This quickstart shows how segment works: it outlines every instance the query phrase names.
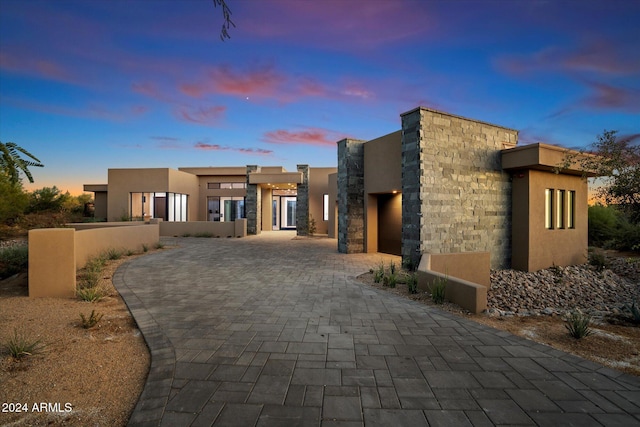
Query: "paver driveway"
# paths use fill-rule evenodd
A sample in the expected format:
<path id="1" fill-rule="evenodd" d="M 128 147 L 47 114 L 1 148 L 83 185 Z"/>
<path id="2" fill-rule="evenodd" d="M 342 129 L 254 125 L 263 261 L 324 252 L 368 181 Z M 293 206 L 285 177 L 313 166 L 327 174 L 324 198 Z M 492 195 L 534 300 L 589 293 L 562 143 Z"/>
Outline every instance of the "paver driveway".
<path id="1" fill-rule="evenodd" d="M 338 255 L 334 239 L 294 239 L 291 232 L 273 232 L 241 239 L 174 238 L 165 241 L 180 247 L 130 261 L 119 269 L 113 280 L 130 308 L 151 349 L 152 365 L 144 390 L 129 425 L 205 426 L 321 426 L 532 425 L 627 426 L 640 425 L 640 380 L 547 347 L 357 283 L 352 277 L 381 262 L 399 258 L 378 254 Z"/>

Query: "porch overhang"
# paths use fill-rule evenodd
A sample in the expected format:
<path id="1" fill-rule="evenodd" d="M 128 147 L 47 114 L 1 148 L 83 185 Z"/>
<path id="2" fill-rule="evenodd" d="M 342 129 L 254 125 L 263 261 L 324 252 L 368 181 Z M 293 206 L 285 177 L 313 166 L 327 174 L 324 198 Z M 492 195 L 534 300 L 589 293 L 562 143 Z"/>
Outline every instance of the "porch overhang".
<path id="1" fill-rule="evenodd" d="M 597 175 L 586 171 L 581 167 L 581 161 L 589 155 L 573 150 L 562 147 L 540 143 L 501 150 L 501 162 L 503 170 L 512 171 L 530 169 L 572 175 L 576 175 L 592 177 Z"/>
<path id="2" fill-rule="evenodd" d="M 275 185 L 280 184 L 303 184 L 303 174 L 300 172 L 292 172 L 270 173 L 253 172 L 249 174 L 249 184 L 271 184 Z"/>

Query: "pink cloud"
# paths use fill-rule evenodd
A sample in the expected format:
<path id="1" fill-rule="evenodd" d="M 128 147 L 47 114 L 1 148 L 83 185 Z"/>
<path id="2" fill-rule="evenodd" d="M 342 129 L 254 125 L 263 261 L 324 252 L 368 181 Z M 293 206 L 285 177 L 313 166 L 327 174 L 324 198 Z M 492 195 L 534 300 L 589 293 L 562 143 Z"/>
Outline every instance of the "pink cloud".
<path id="1" fill-rule="evenodd" d="M 284 129 L 266 132 L 263 136 L 263 141 L 275 144 L 295 144 L 312 145 L 328 147 L 336 147 L 336 142 L 345 137 L 344 136 L 340 136 L 336 133 L 325 129 L 315 128 L 307 128 L 306 130 L 296 131 L 282 130 Z"/>
<path id="2" fill-rule="evenodd" d="M 273 154 L 273 151 L 259 148 L 248 148 L 236 147 L 224 146 L 217 144 L 211 144 L 203 142 L 197 142 L 193 147 L 199 150 L 210 151 L 230 151 L 239 152 L 244 154 L 257 155 L 269 155 Z"/>
<path id="3" fill-rule="evenodd" d="M 78 81 L 66 67 L 59 63 L 49 60 L 35 57 L 31 55 L 27 56 L 20 54 L 15 54 L 4 51 L 0 53 L 0 69 L 15 73 L 35 76 L 46 79 L 67 83 L 78 83 Z"/>
<path id="4" fill-rule="evenodd" d="M 184 106 L 179 106 L 174 111 L 174 115 L 180 119 L 188 122 L 202 124 L 213 124 L 218 122 L 226 110 L 225 106 L 202 107 L 192 108 Z"/>
<path id="5" fill-rule="evenodd" d="M 587 85 L 591 92 L 581 103 L 587 106 L 595 109 L 618 110 L 631 113 L 636 113 L 640 112 L 640 89 L 616 87 L 609 84 L 592 82 L 588 82 Z"/>
<path id="6" fill-rule="evenodd" d="M 593 73 L 612 75 L 629 75 L 640 72 L 640 60 L 638 56 L 632 53 L 635 46 L 631 48 L 601 40 L 596 40 L 582 45 L 575 49 L 560 48 L 555 46 L 546 48 L 532 54 L 503 56 L 495 59 L 494 63 L 497 68 L 509 74 L 516 75 L 525 75 L 545 71 L 553 71 Z"/>

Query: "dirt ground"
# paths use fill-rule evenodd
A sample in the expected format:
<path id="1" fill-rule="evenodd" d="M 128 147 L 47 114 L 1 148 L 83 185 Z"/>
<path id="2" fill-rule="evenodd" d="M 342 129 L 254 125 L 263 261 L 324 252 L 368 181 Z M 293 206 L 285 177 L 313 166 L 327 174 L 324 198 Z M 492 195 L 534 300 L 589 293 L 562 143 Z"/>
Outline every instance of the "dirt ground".
<path id="1" fill-rule="evenodd" d="M 621 317 L 613 317 L 591 324 L 592 334 L 579 340 L 570 336 L 565 326 L 564 319 L 559 315 L 547 316 L 512 316 L 490 317 L 485 314 L 471 314 L 456 305 L 446 302 L 438 307 L 465 318 L 491 326 L 495 328 L 508 331 L 514 334 L 555 348 L 630 374 L 640 376 L 640 326 L 627 321 Z M 406 284 L 398 284 L 396 288 L 390 288 L 374 282 L 372 273 L 365 273 L 357 278 L 363 283 L 429 305 L 435 305 L 431 299 L 431 295 L 420 290 L 418 294 L 409 294 Z"/>
<path id="2" fill-rule="evenodd" d="M 113 287 L 111 279 L 117 267 L 133 257 L 109 262 L 102 275 L 102 285 L 110 287 L 110 295 L 95 304 L 73 299 L 29 299 L 24 275 L 0 281 L 0 343 L 5 344 L 15 331 L 45 344 L 40 352 L 17 361 L 3 353 L 0 364 L 0 425 L 21 426 L 125 426 L 143 388 L 150 362 L 148 350 L 124 303 Z M 466 313 L 455 305 L 446 303 L 440 307 L 453 313 L 577 355 L 634 375 L 640 375 L 640 327 L 618 320 L 594 325 L 592 335 L 580 340 L 572 339 L 565 329 L 563 319 L 557 316 L 505 317 L 494 318 Z M 374 283 L 372 274 L 368 273 L 358 278 L 366 284 L 428 304 L 433 304 L 429 295 L 424 292 L 409 296 L 406 285 L 400 284 L 393 289 Z M 93 329 L 81 328 L 80 313 L 88 317 L 93 309 L 105 316 Z"/>
<path id="3" fill-rule="evenodd" d="M 0 344 L 4 345 L 16 332 L 32 341 L 40 340 L 42 345 L 37 353 L 17 360 L 3 353 L 0 360 L 0 425 L 21 426 L 125 426 L 145 384 L 150 361 L 148 349 L 126 306 L 113 287 L 111 279 L 117 267 L 133 257 L 126 257 L 109 262 L 103 271 L 100 285 L 109 288 L 109 295 L 94 304 L 77 299 L 29 298 L 26 273 L 0 281 Z M 97 325 L 89 329 L 82 328 L 80 314 L 89 317 L 92 311 L 104 315 Z"/>

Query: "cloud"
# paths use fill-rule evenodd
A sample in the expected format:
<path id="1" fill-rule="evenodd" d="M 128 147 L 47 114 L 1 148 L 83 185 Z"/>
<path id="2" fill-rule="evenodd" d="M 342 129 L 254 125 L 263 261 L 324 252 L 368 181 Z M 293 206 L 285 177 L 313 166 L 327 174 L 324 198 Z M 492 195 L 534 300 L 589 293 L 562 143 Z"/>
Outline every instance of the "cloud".
<path id="1" fill-rule="evenodd" d="M 630 113 L 640 113 L 640 89 L 617 87 L 609 84 L 597 82 L 587 82 L 587 87 L 592 92 L 579 103 L 594 109 L 601 110 L 617 110 Z"/>
<path id="2" fill-rule="evenodd" d="M 259 148 L 248 148 L 236 147 L 224 146 L 217 144 L 211 144 L 203 142 L 197 142 L 194 146 L 197 150 L 212 151 L 230 151 L 253 155 L 269 155 L 274 154 L 272 150 L 263 149 Z"/>
<path id="3" fill-rule="evenodd" d="M 224 106 L 198 107 L 194 108 L 186 106 L 178 106 L 174 111 L 174 115 L 180 119 L 192 123 L 211 125 L 217 123 L 222 116 L 226 112 L 226 107 Z"/>
<path id="4" fill-rule="evenodd" d="M 67 68 L 58 62 L 46 59 L 34 57 L 35 55 L 24 56 L 23 54 L 17 54 L 6 51 L 0 52 L 0 69 L 19 74 L 24 74 L 34 76 L 41 78 L 60 82 L 77 84 L 78 80 L 74 76 Z"/>
<path id="5" fill-rule="evenodd" d="M 266 132 L 263 136 L 262 140 L 268 143 L 277 144 L 314 145 L 328 147 L 336 147 L 336 142 L 344 138 L 344 137 L 335 132 L 324 129 L 316 128 L 306 128 L 308 129 L 297 131 L 291 131 L 282 129 Z"/>
<path id="6" fill-rule="evenodd" d="M 534 53 L 525 55 L 506 55 L 494 59 L 494 64 L 499 70 L 512 75 L 521 76 L 550 71 L 555 71 L 577 73 L 594 73 L 604 75 L 632 75 L 640 72 L 640 60 L 637 54 L 633 53 L 636 48 L 601 40 L 597 40 L 582 45 L 574 49 L 554 46 L 546 48 Z"/>

